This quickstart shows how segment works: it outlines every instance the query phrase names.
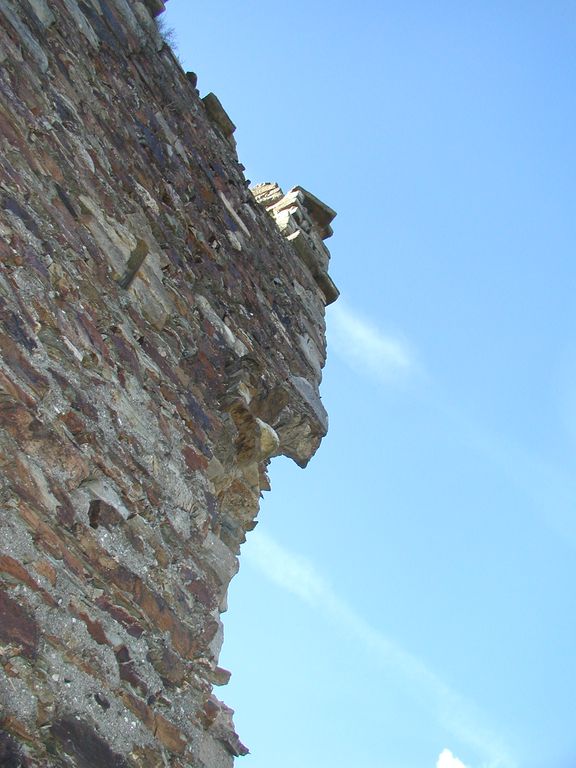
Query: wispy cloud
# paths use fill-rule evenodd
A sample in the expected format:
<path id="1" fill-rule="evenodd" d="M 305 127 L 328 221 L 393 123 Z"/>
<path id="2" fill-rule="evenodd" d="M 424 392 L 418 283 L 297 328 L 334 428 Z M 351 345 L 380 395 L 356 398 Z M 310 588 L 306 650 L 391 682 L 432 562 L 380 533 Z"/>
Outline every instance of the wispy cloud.
<path id="1" fill-rule="evenodd" d="M 413 346 L 404 338 L 383 331 L 379 326 L 364 318 L 341 300 L 330 308 L 328 327 L 329 347 L 352 368 L 362 374 L 389 384 L 420 374 L 418 379 L 426 384 L 420 394 L 431 408 L 443 414 L 459 439 L 500 469 L 504 476 L 535 504 L 543 522 L 572 546 L 576 546 L 576 519 L 573 513 L 576 482 L 543 457 L 472 417 L 466 408 L 460 406 L 456 398 L 448 396 L 438 385 L 427 366 L 423 366 L 415 354 Z"/>
<path id="2" fill-rule="evenodd" d="M 366 374 L 374 376 L 386 382 L 396 380 L 414 368 L 415 363 L 413 353 L 405 340 L 383 332 L 380 328 L 361 317 L 344 303 L 340 302 L 330 310 L 328 330 L 329 343 L 336 353 L 350 366 Z"/>
<path id="3" fill-rule="evenodd" d="M 576 482 L 543 457 L 472 417 L 453 397 L 449 397 L 438 385 L 427 366 L 423 366 L 417 357 L 411 344 L 404 338 L 384 332 L 380 327 L 362 317 L 348 305 L 340 301 L 330 308 L 328 328 L 329 347 L 352 368 L 362 374 L 389 384 L 417 375 L 420 382 L 426 384 L 420 394 L 431 408 L 443 414 L 461 440 L 483 457 L 499 468 L 512 484 L 533 501 L 544 524 L 572 546 L 576 546 L 576 519 L 573 513 Z"/>
<path id="4" fill-rule="evenodd" d="M 448 749 L 444 749 L 439 756 L 437 761 L 436 768 L 466 768 L 463 762 L 454 756 L 452 752 Z"/>
<path id="5" fill-rule="evenodd" d="M 259 531 L 254 531 L 243 551 L 243 556 L 276 585 L 334 620 L 381 664 L 394 669 L 404 676 L 416 689 L 420 700 L 426 701 L 430 710 L 447 731 L 483 756 L 482 768 L 516 768 L 516 764 L 496 735 L 483 725 L 481 716 L 474 705 L 450 687 L 417 657 L 403 649 L 393 640 L 375 628 L 342 599 L 309 561 L 287 550 L 269 536 Z M 453 758 L 456 762 L 438 764 L 437 768 L 466 768 L 460 761 Z"/>

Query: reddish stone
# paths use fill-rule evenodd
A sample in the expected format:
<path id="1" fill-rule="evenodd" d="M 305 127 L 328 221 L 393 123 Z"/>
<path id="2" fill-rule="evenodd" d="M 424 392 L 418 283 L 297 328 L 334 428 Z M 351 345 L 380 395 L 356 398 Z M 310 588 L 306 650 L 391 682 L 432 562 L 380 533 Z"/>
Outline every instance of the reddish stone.
<path id="1" fill-rule="evenodd" d="M 35 437 L 41 439 L 43 425 L 38 421 L 30 410 L 18 402 L 6 400 L 0 401 L 0 422 L 5 430 L 13 437 L 21 447 Z"/>
<path id="2" fill-rule="evenodd" d="M 198 578 L 190 572 L 186 573 L 187 569 L 183 569 L 183 575 L 187 578 L 186 587 L 195 598 L 205 606 L 211 610 L 215 607 L 217 600 L 215 593 L 205 582 Z"/>
<path id="3" fill-rule="evenodd" d="M 118 694 L 125 704 L 133 713 L 154 735 L 168 750 L 177 754 L 181 754 L 185 751 L 187 744 L 187 740 L 184 734 L 172 723 L 159 713 L 155 713 L 153 709 L 140 699 L 124 690 L 120 690 Z"/>
<path id="4" fill-rule="evenodd" d="M 37 544 L 44 549 L 56 559 L 60 560 L 64 560 L 67 566 L 75 575 L 83 578 L 85 573 L 84 565 L 73 553 L 69 544 L 61 539 L 55 532 L 52 527 L 45 522 L 32 508 L 25 503 L 21 502 L 19 506 L 21 516 L 31 530 L 34 539 Z"/>
<path id="5" fill-rule="evenodd" d="M 55 466 L 66 474 L 70 486 L 77 487 L 81 481 L 87 477 L 89 470 L 86 461 L 74 446 L 64 437 L 56 433 L 49 427 L 40 422 L 29 409 L 15 401 L 3 400 L 0 404 L 0 421 L 7 432 L 11 435 L 22 450 L 35 456 L 40 461 L 49 460 L 50 464 Z"/>
<path id="6" fill-rule="evenodd" d="M 71 650 L 68 645 L 61 637 L 49 634 L 44 634 L 43 639 L 62 654 L 66 661 L 73 665 L 86 674 L 92 676 L 101 683 L 106 683 L 108 678 L 109 672 L 107 665 L 97 654 L 93 654 L 90 650 L 85 648 L 81 655 Z"/>
<path id="7" fill-rule="evenodd" d="M 106 742 L 91 726 L 77 718 L 67 717 L 59 720 L 52 724 L 50 731 L 53 737 L 61 744 L 64 751 L 74 759 L 79 768 L 128 768 L 128 765 L 123 757 L 112 750 Z"/>
<path id="8" fill-rule="evenodd" d="M 76 390 L 73 394 L 70 402 L 71 406 L 88 418 L 96 422 L 98 421 L 98 410 L 90 403 Z"/>
<path id="9" fill-rule="evenodd" d="M 131 752 L 131 757 L 134 763 L 135 768 L 166 768 L 166 763 L 162 754 L 159 750 L 146 746 L 135 746 Z M 172 768 L 174 768 L 174 763 L 172 763 Z"/>
<path id="10" fill-rule="evenodd" d="M 80 614 L 80 617 L 85 623 L 89 633 L 98 644 L 108 644 L 108 640 L 104 629 L 101 623 L 91 619 L 85 614 Z"/>
<path id="11" fill-rule="evenodd" d="M 170 423 L 161 411 L 158 415 L 158 425 L 162 431 L 163 435 L 169 439 L 172 435 L 172 431 L 170 427 Z"/>
<path id="12" fill-rule="evenodd" d="M 100 499 L 95 499 L 90 502 L 88 514 L 91 528 L 97 528 L 101 525 L 108 529 L 110 529 L 119 524 L 124 522 L 122 515 L 111 505 Z"/>
<path id="13" fill-rule="evenodd" d="M 15 382 L 10 379 L 6 373 L 0 371 L 0 391 L 3 391 L 15 399 L 20 401 L 26 406 L 32 409 L 35 405 L 35 401 L 31 396 L 26 393 L 24 389 Z"/>
<path id="14" fill-rule="evenodd" d="M 219 623 L 213 619 L 209 619 L 206 623 L 205 627 L 197 638 L 197 643 L 199 639 L 203 647 L 207 647 L 216 635 L 220 627 Z"/>
<path id="15" fill-rule="evenodd" d="M 220 712 L 220 708 L 215 698 L 211 697 L 205 702 L 202 712 L 200 714 L 200 719 L 205 729 L 210 727 L 214 723 Z"/>
<path id="16" fill-rule="evenodd" d="M 35 570 L 45 578 L 49 581 L 52 586 L 55 586 L 57 578 L 57 573 L 53 566 L 48 563 L 49 562 L 42 560 L 44 561 L 38 561 L 33 564 Z"/>
<path id="17" fill-rule="evenodd" d="M 182 655 L 187 658 L 193 658 L 201 648 L 194 630 L 190 626 L 181 621 L 169 607 L 165 600 L 156 595 L 146 588 L 141 592 L 140 604 L 144 612 L 155 626 L 163 630 L 167 630 L 170 634 L 174 648 Z"/>
<path id="18" fill-rule="evenodd" d="M 94 459 L 96 466 L 108 477 L 121 487 L 125 485 L 127 475 L 137 475 L 142 472 L 143 467 L 137 464 L 133 453 L 127 450 L 123 450 L 121 445 L 116 445 L 121 451 L 116 451 L 110 446 L 104 455 L 96 455 Z M 111 414 L 115 413 L 111 409 Z"/>
<path id="19" fill-rule="evenodd" d="M 39 628 L 31 614 L 22 606 L 7 595 L 4 591 L 0 589 L 0 639 L 5 643 L 20 647 L 22 655 L 31 659 L 36 658 L 39 639 Z"/>
<path id="20" fill-rule="evenodd" d="M 155 727 L 155 718 L 154 711 L 141 699 L 123 689 L 117 692 L 118 695 L 124 703 L 143 724 L 147 728 L 153 732 Z"/>
<path id="21" fill-rule="evenodd" d="M 184 447 L 182 452 L 187 466 L 192 470 L 206 470 L 208 463 L 205 457 L 195 451 L 190 447 Z"/>
<path id="22" fill-rule="evenodd" d="M 28 585 L 37 591 L 40 587 L 38 585 L 23 566 L 23 565 L 10 556 L 8 555 L 0 555 L 0 571 L 13 577 L 17 580 Z"/>
<path id="23" fill-rule="evenodd" d="M 165 384 L 161 383 L 159 389 L 166 401 L 174 405 L 178 405 L 180 401 L 175 391 Z"/>
<path id="24" fill-rule="evenodd" d="M 174 384 L 178 386 L 178 378 L 175 373 L 167 358 L 160 355 L 158 347 L 147 338 L 145 338 L 142 346 L 147 355 L 149 356 L 162 372 L 166 378 Z"/>
<path id="25" fill-rule="evenodd" d="M 232 729 L 219 737 L 220 742 L 224 745 L 228 752 L 234 757 L 239 757 L 248 755 L 250 751 L 240 740 L 237 734 Z"/>
<path id="26" fill-rule="evenodd" d="M 145 632 L 144 628 L 136 619 L 136 618 L 123 608 L 113 603 L 105 596 L 100 596 L 96 601 L 97 606 L 108 613 L 117 621 L 125 627 L 129 635 L 138 639 Z"/>
<path id="27" fill-rule="evenodd" d="M 139 359 L 133 348 L 119 331 L 111 334 L 110 340 L 115 350 L 121 365 L 141 380 L 142 373 Z"/>
<path id="28" fill-rule="evenodd" d="M 139 690 L 145 695 L 149 692 L 146 684 L 137 673 L 135 663 L 131 658 L 128 649 L 123 645 L 115 649 L 115 653 L 118 664 L 120 679 L 126 681 Z"/>
<path id="29" fill-rule="evenodd" d="M 230 671 L 220 667 L 216 667 L 212 672 L 210 676 L 210 679 L 213 684 L 219 686 L 224 686 L 228 684 L 232 675 Z"/>
<path id="30" fill-rule="evenodd" d="M 0 332 L 0 352 L 4 362 L 13 372 L 18 374 L 39 397 L 43 397 L 49 389 L 49 383 L 45 376 L 38 371 L 30 364 L 25 356 L 16 346 L 11 338 L 5 334 Z"/>
<path id="31" fill-rule="evenodd" d="M 131 546 L 138 552 L 142 554 L 145 552 L 145 545 L 144 541 L 140 535 L 128 524 L 124 529 L 125 534 Z"/>
<path id="32" fill-rule="evenodd" d="M 11 714 L 6 716 L 4 716 L 0 722 L 2 729 L 12 734 L 17 736 L 21 739 L 28 742 L 33 742 L 34 737 L 27 726 Z M 3 764 L 1 757 L 1 751 L 0 754 L 0 765 L 10 765 L 9 762 Z"/>
<path id="33" fill-rule="evenodd" d="M 121 580 L 125 583 L 131 582 L 133 596 L 144 613 L 157 628 L 167 631 L 171 634 L 173 645 L 179 652 L 188 657 L 198 648 L 191 628 L 184 624 L 176 615 L 163 597 L 149 589 L 135 574 L 131 574 L 129 579 L 126 579 L 124 574 Z M 120 566 L 113 577 L 115 581 L 121 571 L 127 571 Z"/>
<path id="34" fill-rule="evenodd" d="M 40 487 L 31 473 L 31 469 L 22 453 L 8 455 L 0 452 L 0 465 L 4 474 L 19 498 L 27 502 L 33 506 L 48 511 L 52 505 L 53 500 L 47 495 L 44 489 Z"/>
<path id="35" fill-rule="evenodd" d="M 33 579 L 25 568 L 17 561 L 13 558 L 7 555 L 0 555 L 0 571 L 7 574 L 17 580 L 25 584 L 35 591 L 41 594 L 44 601 L 52 607 L 56 607 L 57 603 L 52 596 Z"/>
<path id="36" fill-rule="evenodd" d="M 30 316 L 23 308 L 22 315 L 18 315 L 13 312 L 6 306 L 5 302 L 0 301 L 0 321 L 5 329 L 17 344 L 30 352 L 38 346 L 33 338 L 29 335 L 24 318 L 30 322 Z M 4 207 L 6 207 L 6 198 L 4 198 Z"/>
<path id="37" fill-rule="evenodd" d="M 187 673 L 187 667 L 177 654 L 167 647 L 155 648 L 150 650 L 147 657 L 157 671 L 165 685 L 171 687 L 175 685 L 181 685 L 185 678 Z"/>
<path id="38" fill-rule="evenodd" d="M 92 345 L 97 348 L 104 359 L 110 364 L 112 363 L 112 359 L 110 355 L 109 348 L 103 338 L 94 321 L 90 318 L 86 312 L 76 311 L 76 317 L 85 333 L 88 337 Z"/>
<path id="39" fill-rule="evenodd" d="M 175 726 L 161 714 L 156 714 L 155 719 L 155 735 L 168 750 L 177 754 L 181 754 L 185 751 L 187 744 L 186 736 Z"/>
<path id="40" fill-rule="evenodd" d="M 73 614 L 82 620 L 85 624 L 89 633 L 98 644 L 105 645 L 109 644 L 104 628 L 99 621 L 91 618 L 77 601 L 71 600 L 69 604 L 70 609 Z"/>
<path id="41" fill-rule="evenodd" d="M 56 510 L 57 521 L 64 527 L 71 530 L 74 526 L 76 522 L 76 510 L 68 498 L 63 498 L 61 503 Z M 54 489 L 54 484 L 50 484 L 56 492 L 61 490 L 57 485 Z M 59 493 L 58 495 L 63 495 Z"/>
<path id="42" fill-rule="evenodd" d="M 77 412 L 73 411 L 68 411 L 60 417 L 60 418 L 74 437 L 80 442 L 88 442 L 88 440 L 79 439 L 85 435 L 86 425 L 84 421 L 79 416 Z"/>
<path id="43" fill-rule="evenodd" d="M 0 132 L 6 141 L 13 146 L 19 149 L 22 149 L 21 131 L 14 126 L 12 119 L 1 110 L 0 111 Z"/>

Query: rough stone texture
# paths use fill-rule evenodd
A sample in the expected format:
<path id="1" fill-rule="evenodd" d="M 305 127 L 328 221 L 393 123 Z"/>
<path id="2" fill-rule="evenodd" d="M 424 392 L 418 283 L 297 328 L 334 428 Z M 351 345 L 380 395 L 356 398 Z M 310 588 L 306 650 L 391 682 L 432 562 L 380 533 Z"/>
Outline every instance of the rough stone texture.
<path id="1" fill-rule="evenodd" d="M 304 467 L 324 436 L 328 421 L 317 390 L 325 357 L 324 306 L 338 294 L 327 274 L 328 254 L 323 244 L 335 213 L 299 186 L 284 195 L 277 185 L 261 185 L 251 194 L 235 154 L 232 122 L 215 96 L 199 98 L 193 73 L 184 73 L 153 20 L 163 9 L 162 0 L 0 0 L 0 743 L 0 765 L 13 767 L 226 768 L 246 750 L 235 733 L 230 710 L 213 695 L 213 686 L 227 683 L 230 674 L 218 666 L 227 588 L 238 567 L 239 547 L 255 524 L 261 490 L 269 489 L 266 468 L 271 456 L 285 454 Z"/>

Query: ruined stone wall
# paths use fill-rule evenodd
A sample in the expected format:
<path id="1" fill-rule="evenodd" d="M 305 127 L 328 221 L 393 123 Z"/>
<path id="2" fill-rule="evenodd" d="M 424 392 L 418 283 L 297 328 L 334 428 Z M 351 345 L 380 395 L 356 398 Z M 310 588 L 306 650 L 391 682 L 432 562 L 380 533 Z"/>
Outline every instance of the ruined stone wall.
<path id="1" fill-rule="evenodd" d="M 266 467 L 271 456 L 285 454 L 304 467 L 326 431 L 326 416 L 317 393 L 325 357 L 324 306 L 338 295 L 327 273 L 328 253 L 323 245 L 334 213 L 301 187 L 286 195 L 274 184 L 261 185 L 251 194 L 234 149 L 233 125 L 214 95 L 200 100 L 193 73 L 184 73 L 153 20 L 163 7 L 159 0 L 0 0 L 0 766 L 99 768 L 227 767 L 246 751 L 234 731 L 230 710 L 213 695 L 213 686 L 225 684 L 230 674 L 217 666 L 228 583 L 237 570 L 240 545 L 255 522 L 261 490 L 268 489 Z"/>

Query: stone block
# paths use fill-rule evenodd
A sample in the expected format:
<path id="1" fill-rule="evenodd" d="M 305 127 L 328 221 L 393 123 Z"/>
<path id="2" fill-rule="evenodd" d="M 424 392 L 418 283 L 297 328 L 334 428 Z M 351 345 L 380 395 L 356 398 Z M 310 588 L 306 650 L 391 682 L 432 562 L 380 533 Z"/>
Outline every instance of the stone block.
<path id="1" fill-rule="evenodd" d="M 212 123 L 218 127 L 225 138 L 230 138 L 236 130 L 236 127 L 226 112 L 217 96 L 213 93 L 209 93 L 202 99 L 207 113 Z"/>
<path id="2" fill-rule="evenodd" d="M 37 18 L 44 27 L 50 27 L 55 21 L 55 17 L 48 5 L 47 0 L 25 0 L 31 8 Z"/>
<path id="3" fill-rule="evenodd" d="M 20 653 L 31 660 L 37 657 L 39 638 L 40 634 L 38 625 L 31 612 L 18 602 L 10 597 L 4 590 L 0 589 L 0 641 L 12 647 L 14 653 Z"/>

